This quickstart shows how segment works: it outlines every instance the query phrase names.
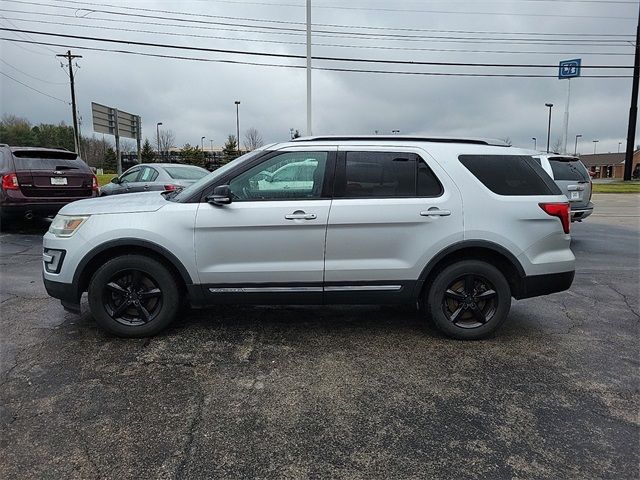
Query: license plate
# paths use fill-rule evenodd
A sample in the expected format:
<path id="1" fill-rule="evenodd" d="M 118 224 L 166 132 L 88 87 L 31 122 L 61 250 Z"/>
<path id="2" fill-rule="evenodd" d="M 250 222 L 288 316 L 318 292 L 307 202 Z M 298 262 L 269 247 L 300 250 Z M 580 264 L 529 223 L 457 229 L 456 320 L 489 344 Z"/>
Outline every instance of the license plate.
<path id="1" fill-rule="evenodd" d="M 66 185 L 68 184 L 67 179 L 66 177 L 51 177 L 50 179 L 51 185 Z"/>
<path id="2" fill-rule="evenodd" d="M 579 200 L 580 198 L 580 192 L 576 191 L 573 191 L 572 190 L 570 199 L 573 200 Z"/>

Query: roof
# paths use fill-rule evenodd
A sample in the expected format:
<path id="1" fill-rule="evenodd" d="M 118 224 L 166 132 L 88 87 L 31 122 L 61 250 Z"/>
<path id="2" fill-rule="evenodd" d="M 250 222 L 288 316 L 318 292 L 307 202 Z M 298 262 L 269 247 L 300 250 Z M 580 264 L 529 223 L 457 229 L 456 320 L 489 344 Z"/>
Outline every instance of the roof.
<path id="1" fill-rule="evenodd" d="M 300 137 L 292 140 L 292 142 L 330 141 L 392 141 L 415 142 L 448 143 L 457 143 L 498 146 L 509 147 L 510 145 L 501 140 L 483 138 L 469 137 L 442 137 L 436 136 L 432 137 L 420 136 L 392 135 L 328 135 L 326 136 L 318 136 Z"/>
<path id="2" fill-rule="evenodd" d="M 580 159 L 586 167 L 599 166 L 615 165 L 619 164 L 624 163 L 625 159 L 625 152 L 619 153 L 608 153 L 594 154 L 580 155 Z"/>

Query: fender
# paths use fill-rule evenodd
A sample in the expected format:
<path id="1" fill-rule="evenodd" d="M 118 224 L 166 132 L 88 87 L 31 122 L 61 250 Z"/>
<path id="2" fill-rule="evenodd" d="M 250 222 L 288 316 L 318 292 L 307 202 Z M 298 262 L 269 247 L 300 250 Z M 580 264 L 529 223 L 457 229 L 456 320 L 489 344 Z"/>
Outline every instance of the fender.
<path id="1" fill-rule="evenodd" d="M 448 255 L 469 248 L 483 248 L 499 254 L 506 258 L 516 270 L 522 280 L 526 275 L 524 269 L 521 264 L 513 254 L 499 244 L 484 240 L 464 240 L 453 244 L 443 249 L 430 260 L 423 270 L 416 285 L 416 297 L 420 294 L 427 278 L 437 264 Z"/>
<path id="2" fill-rule="evenodd" d="M 193 282 L 187 270 L 178 258 L 172 253 L 164 247 L 150 241 L 133 238 L 119 238 L 121 239 L 112 240 L 99 245 L 91 250 L 79 263 L 74 274 L 73 285 L 79 288 L 79 281 L 87 265 L 99 254 L 109 249 L 116 247 L 125 247 L 129 246 L 146 248 L 159 254 L 173 265 L 179 273 L 185 285 L 192 285 Z"/>

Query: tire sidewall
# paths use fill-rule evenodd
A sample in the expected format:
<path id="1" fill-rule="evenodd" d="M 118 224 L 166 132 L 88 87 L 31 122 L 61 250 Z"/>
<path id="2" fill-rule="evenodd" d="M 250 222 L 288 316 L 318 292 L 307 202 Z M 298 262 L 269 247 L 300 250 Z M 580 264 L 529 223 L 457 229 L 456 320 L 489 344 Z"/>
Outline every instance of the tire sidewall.
<path id="1" fill-rule="evenodd" d="M 472 260 L 464 260 L 448 266 L 438 273 L 431 285 L 427 294 L 428 310 L 433 321 L 440 330 L 448 336 L 459 339 L 472 340 L 485 338 L 489 336 L 504 323 L 509 313 L 511 302 L 511 291 L 508 283 L 501 271 L 492 265 L 482 261 Z M 474 274 L 485 278 L 492 283 L 496 291 L 498 303 L 496 311 L 491 319 L 485 324 L 475 328 L 467 329 L 454 325 L 446 316 L 442 308 L 443 297 L 448 286 L 456 279 L 467 274 Z"/>
<path id="2" fill-rule="evenodd" d="M 123 255 L 109 260 L 95 272 L 91 279 L 89 286 L 88 298 L 91 313 L 99 326 L 113 334 L 125 337 L 144 337 L 154 335 L 168 326 L 175 317 L 178 311 L 180 303 L 180 296 L 177 282 L 169 270 L 157 260 L 140 255 Z M 106 285 L 117 272 L 132 269 L 139 270 L 154 280 L 162 292 L 162 307 L 156 318 L 144 325 L 134 326 L 123 325 L 115 320 L 107 313 L 103 300 L 103 294 Z"/>

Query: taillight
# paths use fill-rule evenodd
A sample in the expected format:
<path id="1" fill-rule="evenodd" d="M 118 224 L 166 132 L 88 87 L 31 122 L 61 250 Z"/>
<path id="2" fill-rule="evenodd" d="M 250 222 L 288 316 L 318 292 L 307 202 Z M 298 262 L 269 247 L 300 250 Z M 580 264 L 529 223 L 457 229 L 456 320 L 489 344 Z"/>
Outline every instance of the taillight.
<path id="1" fill-rule="evenodd" d="M 173 191 L 177 189 L 178 187 L 175 185 L 171 184 L 167 184 L 165 185 L 164 186 L 164 190 L 167 191 Z"/>
<path id="2" fill-rule="evenodd" d="M 10 173 L 2 176 L 2 190 L 19 190 L 19 184 L 16 173 Z"/>
<path id="3" fill-rule="evenodd" d="M 98 191 L 99 189 L 98 181 L 96 176 L 94 175 L 92 179 L 92 190 L 94 191 Z"/>
<path id="4" fill-rule="evenodd" d="M 560 218 L 565 235 L 570 233 L 570 206 L 568 202 L 563 202 L 561 203 L 539 203 L 539 205 L 548 215 Z"/>

